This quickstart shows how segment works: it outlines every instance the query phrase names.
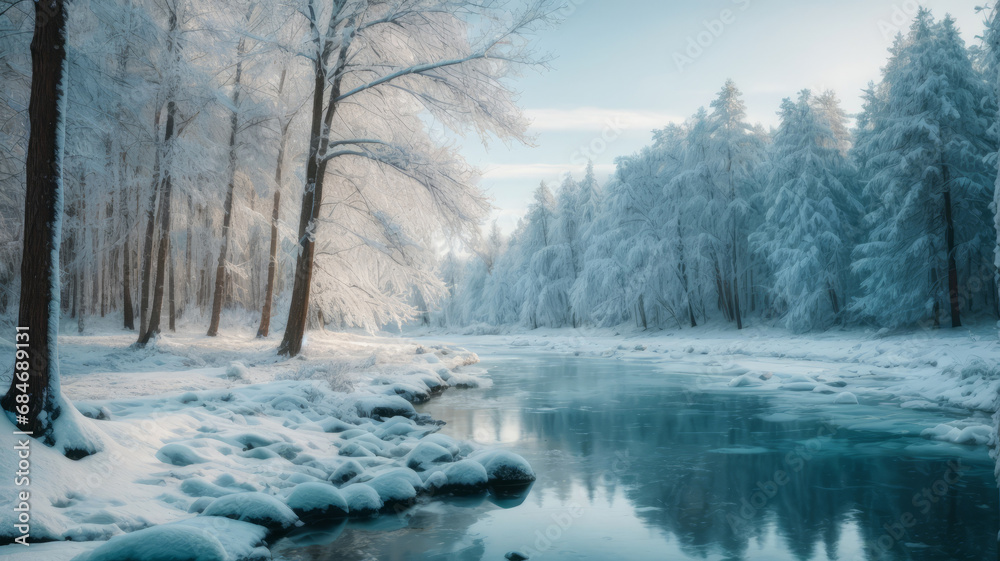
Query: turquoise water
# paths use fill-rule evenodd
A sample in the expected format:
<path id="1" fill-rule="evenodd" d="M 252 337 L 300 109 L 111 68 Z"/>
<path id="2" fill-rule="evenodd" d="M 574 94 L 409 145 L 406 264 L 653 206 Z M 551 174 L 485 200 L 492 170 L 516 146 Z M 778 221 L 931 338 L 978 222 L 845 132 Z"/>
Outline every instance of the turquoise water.
<path id="1" fill-rule="evenodd" d="M 343 524 L 285 540 L 273 549 L 276 560 L 503 560 L 506 553 L 517 550 L 532 559 L 571 560 L 647 559 L 768 560 L 988 560 L 997 559 L 998 497 L 986 448 L 932 442 L 919 436 L 920 428 L 948 419 L 943 414 L 902 410 L 895 404 L 824 407 L 801 395 L 702 390 L 692 376 L 665 373 L 653 363 L 528 354 L 487 359 L 494 387 L 477 390 L 452 390 L 418 409 L 446 422 L 443 434 L 516 451 L 531 463 L 539 477 L 525 497 L 501 500 L 490 496 L 456 499 L 430 499 L 400 515 L 388 515 L 374 521 Z"/>

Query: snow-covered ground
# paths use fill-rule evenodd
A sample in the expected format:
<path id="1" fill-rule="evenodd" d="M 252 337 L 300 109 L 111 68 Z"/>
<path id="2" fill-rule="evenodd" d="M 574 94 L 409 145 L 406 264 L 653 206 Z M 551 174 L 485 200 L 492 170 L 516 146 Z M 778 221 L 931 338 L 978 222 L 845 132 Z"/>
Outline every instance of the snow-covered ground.
<path id="1" fill-rule="evenodd" d="M 311 332 L 302 356 L 290 360 L 275 355 L 275 341 L 254 340 L 250 331 L 231 332 L 212 339 L 195 332 L 166 335 L 152 349 L 131 350 L 132 334 L 114 333 L 61 337 L 62 387 L 101 438 L 102 452 L 73 463 L 36 442 L 31 445 L 31 537 L 56 543 L 0 546 L 0 556 L 11 561 L 123 561 L 162 560 L 163 550 L 175 551 L 178 559 L 233 561 L 271 558 L 265 544 L 287 529 L 325 517 L 370 514 L 410 503 L 418 495 L 477 488 L 505 473 L 529 477 L 531 468 L 508 452 L 483 451 L 438 434 L 439 424 L 416 413 L 410 403 L 426 400 L 445 388 L 490 384 L 476 354 L 525 354 L 551 352 L 658 363 L 665 374 L 695 375 L 692 390 L 770 392 L 799 404 L 835 409 L 860 403 L 936 413 L 920 417 L 935 420 L 920 429 L 925 438 L 974 445 L 991 443 L 994 432 L 990 425 L 1000 384 L 1000 336 L 994 326 L 974 329 L 878 333 L 854 330 L 795 336 L 778 329 L 719 330 L 710 328 L 642 333 L 630 330 L 539 330 L 501 334 L 458 334 L 424 330 L 381 336 Z M 2 454 L 1 472 L 14 473 L 14 454 Z M 5 450 L 13 448 L 12 426 L 0 427 Z M 12 528 L 14 512 L 7 507 L 0 515 L 4 529 Z M 13 492 L 12 478 L 4 477 L 5 496 Z"/>
<path id="2" fill-rule="evenodd" d="M 5 504 L 15 491 L 30 491 L 30 539 L 57 543 L 0 546 L 0 557 L 12 561 L 196 559 L 200 561 L 229 561 L 271 558 L 263 544 L 285 530 L 317 519 L 374 514 L 434 492 L 486 486 L 487 481 L 511 475 L 497 466 L 514 466 L 516 476 L 533 477 L 522 459 L 506 452 L 498 456 L 436 433 L 441 425 L 415 412 L 412 403 L 425 400 L 448 387 L 471 387 L 489 384 L 475 354 L 458 349 L 420 345 L 395 338 L 312 332 L 302 355 L 291 360 L 275 355 L 275 340 L 255 340 L 251 331 L 232 332 L 212 339 L 193 332 L 166 335 L 149 349 L 130 349 L 134 334 L 109 331 L 104 334 L 60 337 L 62 391 L 77 405 L 103 448 L 98 454 L 73 462 L 35 441 L 30 446 L 30 486 L 14 487 L 16 464 L 14 426 L 0 419 L 3 453 L 0 458 Z M 6 506 L 0 513 L 4 533 L 13 531 L 17 512 Z"/>

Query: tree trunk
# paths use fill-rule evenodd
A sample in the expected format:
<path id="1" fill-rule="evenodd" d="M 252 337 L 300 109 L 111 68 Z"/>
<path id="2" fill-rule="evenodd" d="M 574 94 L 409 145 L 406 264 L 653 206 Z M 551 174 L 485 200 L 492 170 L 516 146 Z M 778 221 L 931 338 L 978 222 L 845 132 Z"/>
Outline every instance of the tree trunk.
<path id="1" fill-rule="evenodd" d="M 288 319 L 283 338 L 278 350 L 281 355 L 294 356 L 300 353 L 308 316 L 311 282 L 315 253 L 316 226 L 320 215 L 327 162 L 319 160 L 327 148 L 328 136 L 321 133 L 325 130 L 329 131 L 336 109 L 336 100 L 340 95 L 342 73 L 337 72 L 329 97 L 330 101 L 324 119 L 324 93 L 327 80 L 326 64 L 325 59 L 315 62 L 314 88 L 309 151 L 298 233 L 299 252 L 296 260 L 294 280 Z M 349 39 L 342 42 L 338 58 L 337 69 L 343 68 L 346 62 Z"/>
<path id="2" fill-rule="evenodd" d="M 155 149 L 153 176 L 151 181 L 149 198 L 146 209 L 146 226 L 144 235 L 141 261 L 142 265 L 140 280 L 140 306 L 139 310 L 140 320 L 140 336 L 146 332 L 148 327 L 148 315 L 150 286 L 152 270 L 152 255 L 155 230 L 156 205 L 160 175 L 160 146 Z M 161 112 L 158 108 L 154 117 L 154 129 L 157 139 L 159 138 L 159 124 Z"/>
<path id="3" fill-rule="evenodd" d="M 281 192 L 276 189 L 273 202 L 269 259 L 267 279 L 260 323 L 257 335 L 258 338 L 268 338 L 272 307 L 277 261 L 278 226 Z"/>
<path id="4" fill-rule="evenodd" d="M 192 197 L 188 193 L 187 200 L 186 235 L 185 250 L 185 266 L 183 284 L 183 300 L 181 306 L 181 314 L 186 313 L 187 307 L 191 305 L 192 267 L 192 240 L 193 232 L 192 225 L 194 217 Z"/>
<path id="5" fill-rule="evenodd" d="M 955 238 L 950 187 L 949 182 L 949 169 L 947 165 L 942 166 L 944 186 L 944 207 L 946 223 L 946 236 L 949 292 L 949 297 L 952 327 L 961 327 L 959 290 L 957 266 L 955 256 Z"/>
<path id="6" fill-rule="evenodd" d="M 57 339 L 60 304 L 60 268 L 59 261 L 64 189 L 62 179 L 62 124 L 64 120 L 66 36 L 66 16 L 64 0 L 35 2 L 35 27 L 31 44 L 32 72 L 29 106 L 29 137 L 26 165 L 25 205 L 18 326 L 14 339 L 16 346 L 15 366 L 10 388 L 0 403 L 5 410 L 13 414 L 18 428 L 51 446 L 57 444 L 56 421 L 65 414 L 62 407 L 72 407 L 60 396 Z M 95 449 L 64 449 L 64 455 L 76 460 L 93 453 Z"/>
<path id="7" fill-rule="evenodd" d="M 269 254 L 268 271 L 261 317 L 257 334 L 257 338 L 268 338 L 273 299 L 277 262 L 278 228 L 281 195 L 283 162 L 287 138 L 287 134 L 291 120 L 287 117 L 281 128 L 281 138 L 279 144 L 275 174 L 275 189 L 273 199 Z M 286 77 L 287 69 L 283 69 L 279 82 L 278 95 L 280 99 Z"/>
<path id="8" fill-rule="evenodd" d="M 738 330 L 743 330 L 743 325 L 740 306 L 739 292 L 738 275 L 734 275 L 733 280 L 733 303 L 734 315 L 737 325 Z"/>
<path id="9" fill-rule="evenodd" d="M 130 275 L 130 248 L 128 242 L 128 237 L 126 234 L 125 246 L 123 252 L 122 276 L 123 280 L 123 306 L 124 328 L 134 331 L 134 325 L 133 306 L 131 298 Z"/>
<path id="10" fill-rule="evenodd" d="M 77 325 L 78 333 L 83 334 L 85 327 L 85 321 L 87 294 L 86 288 L 87 274 L 87 264 L 92 260 L 84 255 L 82 262 L 78 264 L 78 281 L 80 293 L 78 302 Z M 83 184 L 81 181 L 81 195 L 79 212 L 80 218 L 80 245 L 81 249 L 85 249 L 87 237 L 86 216 L 86 198 L 83 192 Z"/>
<path id="11" fill-rule="evenodd" d="M 167 292 L 168 290 L 168 328 L 171 332 L 175 332 L 176 320 L 175 285 L 175 262 L 172 249 L 168 242 L 168 263 L 169 271 Z"/>
<path id="12" fill-rule="evenodd" d="M 160 330 L 160 323 L 164 292 L 167 252 L 169 248 L 169 238 L 171 226 L 171 202 L 172 180 L 169 167 L 171 163 L 168 159 L 164 164 L 160 210 L 160 238 L 157 251 L 157 265 L 155 277 L 153 299 L 146 331 L 141 334 L 138 342 L 138 346 L 145 346 Z M 172 98 L 167 104 L 167 117 L 165 129 L 165 143 L 169 145 L 173 141 L 176 105 Z"/>
<path id="13" fill-rule="evenodd" d="M 238 50 L 238 59 L 235 72 L 233 96 L 233 111 L 231 117 L 231 133 L 229 143 L 229 181 L 224 206 L 224 213 L 221 246 L 217 264 L 210 324 L 207 336 L 216 336 L 218 332 L 224 295 L 225 279 L 225 266 L 228 251 L 232 214 L 237 156 L 236 149 L 236 138 L 238 127 L 238 114 L 239 108 L 244 40 L 240 39 Z"/>

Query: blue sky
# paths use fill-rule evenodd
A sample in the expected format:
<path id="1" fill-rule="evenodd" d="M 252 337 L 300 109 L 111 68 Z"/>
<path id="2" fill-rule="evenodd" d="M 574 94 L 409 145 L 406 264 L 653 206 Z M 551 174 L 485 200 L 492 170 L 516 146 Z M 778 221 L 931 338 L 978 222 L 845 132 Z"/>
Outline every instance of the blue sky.
<path id="1" fill-rule="evenodd" d="M 562 24 L 535 37 L 538 50 L 555 56 L 549 71 L 529 70 L 513 81 L 536 138 L 534 147 L 491 145 L 488 150 L 469 138 L 461 148 L 468 162 L 484 171 L 483 185 L 497 206 L 496 216 L 505 231 L 512 230 L 540 180 L 557 185 L 564 173 L 582 176 L 585 158 L 592 156 L 602 182 L 612 170 L 615 157 L 631 154 L 651 142 L 651 130 L 687 117 L 710 102 L 727 78 L 733 78 L 744 93 L 750 121 L 775 126 L 780 101 L 804 88 L 836 91 L 848 112 L 860 110 L 860 92 L 870 80 L 877 80 L 896 29 L 905 30 L 917 9 L 913 0 L 567 0 L 573 8 Z M 949 12 L 955 19 L 969 45 L 983 29 L 983 16 L 974 10 L 984 0 L 933 0 L 920 2 L 940 18 Z"/>

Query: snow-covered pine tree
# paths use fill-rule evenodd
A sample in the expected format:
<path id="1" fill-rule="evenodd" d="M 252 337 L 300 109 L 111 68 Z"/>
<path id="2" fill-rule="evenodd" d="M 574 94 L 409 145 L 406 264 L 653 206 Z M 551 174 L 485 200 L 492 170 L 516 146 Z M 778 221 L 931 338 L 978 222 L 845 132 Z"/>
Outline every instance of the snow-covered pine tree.
<path id="1" fill-rule="evenodd" d="M 988 122 L 979 108 L 987 93 L 983 79 L 974 71 L 969 55 L 950 17 L 936 23 L 928 10 L 921 9 L 907 34 L 898 38 L 880 84 L 868 95 L 855 150 L 870 211 L 866 219 L 870 231 L 867 241 L 856 248 L 853 269 L 861 276 L 864 295 L 855 301 L 851 308 L 881 326 L 894 327 L 926 321 L 938 327 L 943 308 L 949 308 L 952 326 L 961 326 L 961 305 L 979 299 L 985 284 L 972 279 L 992 278 L 986 239 L 994 237 L 992 220 L 986 218 L 994 177 L 984 160 L 991 144 L 987 136 Z"/>
<path id="2" fill-rule="evenodd" d="M 785 312 L 784 323 L 791 331 L 798 332 L 827 328 L 841 318 L 842 307 L 847 298 L 853 229 L 862 210 L 851 189 L 843 184 L 843 178 L 850 177 L 847 162 L 842 152 L 844 137 L 839 138 L 829 120 L 829 115 L 840 115 L 838 108 L 828 100 L 817 100 L 805 89 L 796 101 L 785 99 L 780 112 L 781 123 L 775 135 L 766 167 L 765 218 L 750 239 L 752 247 L 771 265 L 771 288 L 774 300 Z"/>
<path id="3" fill-rule="evenodd" d="M 985 45 L 983 52 L 982 68 L 991 95 L 988 99 L 987 107 L 993 111 L 990 131 L 995 147 L 1000 145 L 997 141 L 1000 137 L 1000 5 L 994 5 L 987 19 L 987 28 L 983 37 Z M 994 226 L 998 237 L 995 241 L 994 250 L 994 287 L 1000 291 L 1000 153 L 994 151 L 990 156 L 995 176 L 994 183 L 993 208 Z M 1000 293 L 996 295 L 1000 305 Z M 1000 423 L 1000 412 L 997 417 Z M 997 469 L 1000 470 L 1000 462 Z"/>
<path id="4" fill-rule="evenodd" d="M 707 186 L 711 191 L 703 208 L 702 223 L 705 246 L 713 258 L 722 306 L 740 330 L 743 326 L 744 307 L 753 287 L 749 279 L 754 266 L 752 253 L 748 246 L 748 236 L 755 226 L 753 200 L 757 189 L 753 179 L 754 168 L 761 159 L 764 143 L 759 132 L 746 121 L 746 112 L 741 93 L 733 82 L 729 79 L 711 105 L 712 110 L 707 119 L 709 140 L 704 158 Z"/>
<path id="5" fill-rule="evenodd" d="M 559 268 L 559 263 L 555 263 L 555 255 L 551 255 L 551 247 L 556 245 L 556 227 L 555 200 L 551 191 L 544 181 L 534 191 L 533 200 L 519 226 L 515 240 L 511 244 L 509 250 L 513 259 L 515 276 L 513 280 L 514 298 L 518 305 L 518 320 L 521 325 L 532 328 L 548 325 L 553 316 L 558 316 L 557 311 L 551 308 L 564 308 L 563 303 L 546 301 L 545 296 L 553 266 Z"/>

